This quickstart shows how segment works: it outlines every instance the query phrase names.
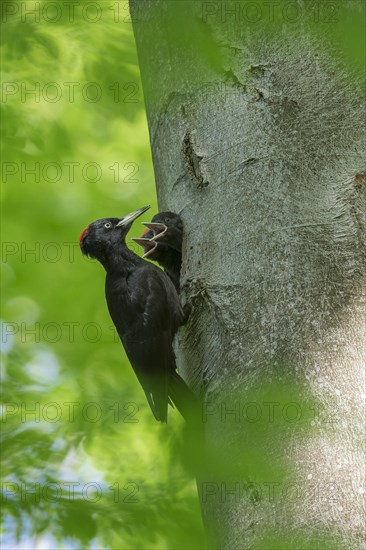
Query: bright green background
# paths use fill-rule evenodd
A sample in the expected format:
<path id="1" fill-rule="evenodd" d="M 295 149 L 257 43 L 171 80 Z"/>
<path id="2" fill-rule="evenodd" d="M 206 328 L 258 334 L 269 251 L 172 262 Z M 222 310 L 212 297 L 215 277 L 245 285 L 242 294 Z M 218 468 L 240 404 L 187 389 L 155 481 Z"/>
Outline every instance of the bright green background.
<path id="1" fill-rule="evenodd" d="M 199 549 L 205 545 L 194 480 L 183 464 L 182 421 L 176 411 L 170 411 L 170 424 L 162 427 L 155 422 L 113 329 L 104 300 L 104 272 L 100 265 L 82 257 L 78 248 L 78 236 L 87 224 L 100 217 L 122 215 L 150 203 L 153 207 L 141 220 L 149 220 L 157 209 L 147 126 L 132 28 L 126 2 L 98 1 L 103 13 L 83 9 L 91 2 L 82 1 L 70 12 L 62 2 L 61 19 L 51 8 L 36 21 L 33 15 L 2 15 L 1 31 L 2 49 L 2 205 L 4 221 L 2 236 L 2 375 L 4 380 L 2 437 L 3 441 L 2 479 L 6 483 L 3 501 L 3 548 L 34 548 Z M 302 22 L 320 42 L 327 36 L 350 69 L 350 80 L 364 70 L 364 10 L 338 2 L 320 2 L 319 22 L 311 10 Z M 223 53 L 197 17 L 187 29 L 182 23 L 186 14 L 184 2 L 176 2 L 177 9 L 170 12 L 169 35 L 175 46 L 199 52 L 200 61 L 222 77 Z M 251 424 L 243 441 L 243 465 L 254 478 L 271 476 L 267 457 L 260 454 L 260 426 Z M 280 28 L 291 33 L 292 23 L 283 19 L 281 1 L 273 23 L 264 25 L 268 38 Z M 270 385 L 272 400 L 288 403 L 290 394 Z M 101 490 L 94 502 L 92 489 L 82 495 L 90 482 Z M 141 234 L 140 220 L 133 226 L 130 237 Z M 278 548 L 277 540 L 270 533 L 268 547 Z M 66 486 L 77 482 L 74 499 Z M 20 4 L 3 2 L 10 12 Z M 93 102 L 96 87 L 89 83 L 95 83 L 102 96 Z M 73 179 L 67 163 L 75 163 Z M 67 404 L 75 403 L 74 419 Z M 30 10 L 36 2 L 21 2 Z M 39 177 L 25 171 L 39 169 Z M 69 99 L 70 86 L 74 91 L 74 99 Z M 257 5 L 265 7 L 269 4 L 258 0 Z M 278 430 L 278 442 L 285 433 Z M 90 163 L 98 164 L 98 174 Z M 52 423 L 56 412 L 61 418 Z M 337 5 L 336 15 L 329 7 Z M 179 73 L 181 66 L 170 69 Z M 275 475 L 280 478 L 280 464 Z"/>
<path id="2" fill-rule="evenodd" d="M 3 261 L 2 265 L 3 301 L 2 317 L 16 333 L 13 337 L 3 324 L 3 377 L 5 384 L 4 403 L 14 403 L 19 412 L 3 416 L 3 481 L 12 482 L 3 500 L 3 547 L 14 548 L 17 537 L 24 547 L 69 548 L 196 548 L 204 545 L 194 479 L 181 465 L 180 453 L 182 421 L 176 411 L 170 411 L 170 423 L 162 427 L 155 422 L 119 341 L 115 337 L 104 299 L 104 269 L 97 263 L 83 258 L 78 247 L 79 234 L 88 223 L 105 216 L 121 216 L 149 203 L 153 208 L 141 219 L 148 221 L 157 210 L 156 198 L 146 119 L 133 33 L 126 3 L 101 2 L 103 16 L 96 24 L 88 21 L 97 15 L 93 8 L 83 16 L 82 7 L 75 8 L 75 21 L 71 22 L 65 5 L 59 22 L 47 22 L 58 14 L 51 9 L 37 23 L 31 15 L 22 21 L 20 12 L 2 23 L 3 84 L 3 93 L 2 102 L 2 138 L 8 142 L 3 157 Z M 101 493 L 94 503 L 92 487 L 86 497 L 79 493 L 89 483 L 97 483 Z M 92 103 L 96 87 L 84 88 L 93 81 L 103 96 Z M 72 422 L 66 402 L 78 403 Z M 143 228 L 138 220 L 129 236 L 139 236 Z M 90 162 L 98 164 L 102 174 L 98 182 L 94 167 L 84 168 Z M 69 482 L 77 482 L 74 500 L 65 484 Z M 65 82 L 76 83 L 73 103 Z M 39 162 L 40 178 L 24 172 L 35 167 Z M 68 162 L 76 162 L 73 182 L 69 176 Z M 21 493 L 21 488 L 35 491 L 39 498 Z M 63 493 L 58 494 L 49 484 L 58 483 Z M 37 96 L 23 93 L 38 86 Z M 111 168 L 119 162 L 119 178 Z M 73 337 L 67 323 L 75 323 Z M 47 163 L 58 163 L 61 173 Z M 61 90 L 61 100 L 52 101 Z M 60 421 L 49 422 L 59 413 Z M 38 406 L 35 413 L 23 413 Z M 99 410 L 100 420 L 92 422 Z M 52 402 L 60 408 L 44 406 Z M 97 404 L 84 410 L 86 403 Z M 87 323 L 97 323 L 97 330 Z"/>

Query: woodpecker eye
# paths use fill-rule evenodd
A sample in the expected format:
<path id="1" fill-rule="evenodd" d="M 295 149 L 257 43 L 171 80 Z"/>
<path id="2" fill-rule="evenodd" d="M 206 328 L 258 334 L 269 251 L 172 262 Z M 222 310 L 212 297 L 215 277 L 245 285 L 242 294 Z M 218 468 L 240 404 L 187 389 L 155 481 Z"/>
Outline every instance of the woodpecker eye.
<path id="1" fill-rule="evenodd" d="M 112 224 L 110 222 L 106 222 L 104 225 L 104 227 L 108 229 L 111 228 Z"/>

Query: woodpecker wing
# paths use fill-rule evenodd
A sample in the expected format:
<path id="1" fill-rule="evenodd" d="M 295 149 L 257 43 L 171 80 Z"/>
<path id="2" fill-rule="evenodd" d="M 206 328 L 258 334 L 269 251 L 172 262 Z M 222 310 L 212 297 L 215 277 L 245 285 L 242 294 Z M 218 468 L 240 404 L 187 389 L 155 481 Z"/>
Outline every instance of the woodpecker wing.
<path id="1" fill-rule="evenodd" d="M 171 372 L 175 370 L 175 359 L 172 344 L 176 323 L 174 319 L 174 308 L 171 300 L 175 297 L 171 294 L 170 281 L 163 272 L 154 266 L 146 263 L 130 273 L 127 279 L 127 287 L 132 310 L 137 314 L 131 319 L 127 330 L 122 339 L 127 355 L 146 394 L 149 403 L 156 418 L 163 422 L 167 421 L 168 395 L 169 389 L 168 385 Z"/>

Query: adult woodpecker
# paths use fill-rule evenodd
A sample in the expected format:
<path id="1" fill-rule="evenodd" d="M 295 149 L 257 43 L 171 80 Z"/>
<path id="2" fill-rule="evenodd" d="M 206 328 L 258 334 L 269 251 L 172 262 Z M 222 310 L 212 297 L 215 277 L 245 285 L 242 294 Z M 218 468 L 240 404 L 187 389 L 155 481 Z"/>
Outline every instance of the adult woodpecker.
<path id="1" fill-rule="evenodd" d="M 175 358 L 172 344 L 175 332 L 185 322 L 185 316 L 176 291 L 169 277 L 159 268 L 136 255 L 127 247 L 125 239 L 133 221 L 145 212 L 150 206 L 146 206 L 121 218 L 104 218 L 91 223 L 80 235 L 80 247 L 83 254 L 96 259 L 102 264 L 106 271 L 105 293 L 109 312 L 119 335 L 129 360 L 142 387 L 155 418 L 159 421 L 166 423 L 168 404 L 174 404 L 185 419 L 194 418 L 198 412 L 198 401 L 176 370 Z"/>
<path id="2" fill-rule="evenodd" d="M 140 238 L 132 238 L 136 243 L 143 247 L 144 251 L 143 258 L 147 258 L 158 262 L 163 268 L 174 284 L 178 293 L 180 289 L 180 282 L 179 282 L 182 259 L 182 250 L 183 224 L 179 215 L 169 211 L 163 211 L 155 215 L 150 222 L 143 222 L 147 229 Z"/>

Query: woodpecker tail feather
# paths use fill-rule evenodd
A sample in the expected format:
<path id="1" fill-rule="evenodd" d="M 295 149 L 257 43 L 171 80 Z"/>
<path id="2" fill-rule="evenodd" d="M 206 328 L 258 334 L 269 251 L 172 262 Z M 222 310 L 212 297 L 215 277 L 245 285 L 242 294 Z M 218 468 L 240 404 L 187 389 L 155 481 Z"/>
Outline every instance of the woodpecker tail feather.
<path id="1" fill-rule="evenodd" d="M 164 406 L 160 407 L 156 405 L 160 404 L 158 400 L 157 403 L 154 402 L 153 397 L 150 393 L 145 391 L 145 393 L 148 403 L 153 414 L 156 420 L 165 423 L 167 422 L 167 407 Z M 156 400 L 156 396 L 154 396 L 155 398 Z M 162 401 L 160 401 L 161 405 Z"/>
<path id="2" fill-rule="evenodd" d="M 180 413 L 186 421 L 186 422 L 191 424 L 200 422 L 201 409 L 199 400 L 176 371 L 169 378 L 168 394 L 171 400 Z"/>

